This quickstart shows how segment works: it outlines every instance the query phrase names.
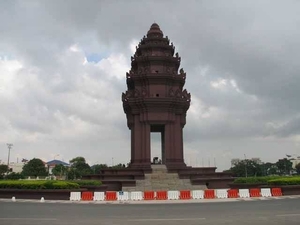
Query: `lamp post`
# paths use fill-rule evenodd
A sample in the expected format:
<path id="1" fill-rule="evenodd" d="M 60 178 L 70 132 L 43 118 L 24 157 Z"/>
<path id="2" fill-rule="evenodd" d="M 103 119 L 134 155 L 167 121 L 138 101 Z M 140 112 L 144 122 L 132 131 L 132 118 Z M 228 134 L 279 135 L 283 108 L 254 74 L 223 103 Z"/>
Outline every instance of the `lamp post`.
<path id="1" fill-rule="evenodd" d="M 96 170 L 95 172 L 96 167 L 95 169 L 96 165 L 100 162 L 96 161 L 93 166 L 93 171 L 95 175 L 96 173 L 95 174 Z"/>
<path id="2" fill-rule="evenodd" d="M 13 145 L 14 144 L 8 143 L 7 142 L 8 152 L 8 160 L 7 164 L 8 170 L 7 172 L 9 172 L 9 168 L 10 158 L 10 151 Z"/>
<path id="3" fill-rule="evenodd" d="M 244 154 L 245 160 L 245 173 L 246 179 L 248 177 L 247 164 L 247 159 L 246 154 Z"/>

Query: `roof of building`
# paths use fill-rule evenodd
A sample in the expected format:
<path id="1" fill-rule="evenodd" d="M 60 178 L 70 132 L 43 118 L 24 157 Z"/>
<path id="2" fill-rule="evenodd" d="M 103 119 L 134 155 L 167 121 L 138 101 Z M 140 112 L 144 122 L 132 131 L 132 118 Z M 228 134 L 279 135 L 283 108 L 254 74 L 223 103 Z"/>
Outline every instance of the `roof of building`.
<path id="1" fill-rule="evenodd" d="M 65 162 L 58 160 L 52 160 L 46 163 L 48 166 L 52 165 L 50 166 L 60 165 L 69 166 L 69 164 Z"/>

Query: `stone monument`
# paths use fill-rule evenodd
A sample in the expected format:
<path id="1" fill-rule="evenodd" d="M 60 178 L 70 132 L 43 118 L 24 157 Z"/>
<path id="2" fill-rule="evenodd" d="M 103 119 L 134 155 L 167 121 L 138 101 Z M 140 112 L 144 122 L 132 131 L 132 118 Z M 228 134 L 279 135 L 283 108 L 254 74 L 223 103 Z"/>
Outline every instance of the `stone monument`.
<path id="1" fill-rule="evenodd" d="M 135 168 L 146 168 L 151 166 L 151 159 L 150 132 L 161 132 L 161 162 L 169 168 L 177 168 L 186 166 L 184 162 L 183 145 L 183 128 L 186 123 L 186 113 L 190 105 L 191 96 L 184 87 L 186 78 L 186 74 L 183 69 L 179 70 L 181 58 L 179 57 L 178 53 L 174 54 L 175 48 L 168 38 L 164 36 L 157 23 L 153 23 L 146 36 L 142 38 L 133 57 L 131 57 L 131 70 L 126 74 L 127 86 L 127 91 L 122 94 L 123 107 L 126 114 L 128 127 L 131 131 L 131 158 L 130 167 Z"/>
<path id="2" fill-rule="evenodd" d="M 186 165 L 184 161 L 183 142 L 183 129 L 186 123 L 186 114 L 189 108 L 191 100 L 191 95 L 184 87 L 186 79 L 186 74 L 180 66 L 181 59 L 167 36 L 165 38 L 158 24 L 154 23 L 151 26 L 146 36 L 143 37 L 136 48 L 136 52 L 131 58 L 131 69 L 126 75 L 127 90 L 122 95 L 123 108 L 127 118 L 127 125 L 131 133 L 131 160 L 127 168 L 111 169 L 103 169 L 97 174 L 85 176 L 84 179 L 99 179 L 109 190 L 124 191 L 163 190 L 187 190 L 211 188 L 227 188 L 229 183 L 233 181 L 231 174 L 227 173 L 216 172 L 216 167 L 205 167 L 195 168 Z M 161 159 L 155 156 L 153 162 L 151 159 L 151 132 L 159 132 L 161 135 Z M 158 165 L 152 165 L 158 163 Z"/>

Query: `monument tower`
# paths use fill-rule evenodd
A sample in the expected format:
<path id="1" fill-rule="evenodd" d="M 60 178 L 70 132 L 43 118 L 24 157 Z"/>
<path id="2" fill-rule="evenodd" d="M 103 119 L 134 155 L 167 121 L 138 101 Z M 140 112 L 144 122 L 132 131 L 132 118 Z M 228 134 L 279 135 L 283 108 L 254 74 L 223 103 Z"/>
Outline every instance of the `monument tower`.
<path id="1" fill-rule="evenodd" d="M 163 36 L 163 33 L 155 22 L 151 27 L 146 36 L 143 37 L 137 47 L 134 55 L 131 59 L 131 70 L 126 74 L 127 90 L 122 96 L 123 107 L 127 118 L 127 125 L 131 132 L 131 161 L 128 168 L 108 168 L 97 171 L 97 174 L 86 175 L 83 179 L 101 180 L 104 185 L 107 185 L 107 190 L 116 191 L 173 190 L 199 190 L 207 188 L 228 188 L 228 183 L 233 181 L 231 174 L 216 172 L 216 167 L 204 167 L 194 168 L 185 164 L 183 155 L 183 129 L 186 123 L 186 114 L 191 102 L 191 95 L 183 88 L 186 80 L 186 74 L 183 69 L 179 69 L 181 59 L 177 53 L 175 53 L 175 48 L 168 38 Z M 161 149 L 162 165 L 151 166 L 151 136 L 151 132 L 159 132 L 161 135 Z"/>
<path id="2" fill-rule="evenodd" d="M 190 106 L 191 96 L 184 87 L 186 78 L 186 74 L 183 69 L 179 69 L 181 59 L 177 53 L 175 54 L 175 48 L 168 38 L 164 36 L 158 24 L 153 23 L 146 36 L 143 37 L 137 47 L 134 55 L 131 59 L 131 70 L 126 74 L 127 86 L 127 91 L 122 94 L 123 107 L 127 118 L 127 125 L 131 132 L 131 158 L 130 167 L 135 168 L 151 168 L 151 132 L 160 132 L 161 136 L 162 164 L 164 164 L 169 168 L 181 168 L 185 167 L 183 149 L 183 129 L 186 123 L 186 113 Z"/>

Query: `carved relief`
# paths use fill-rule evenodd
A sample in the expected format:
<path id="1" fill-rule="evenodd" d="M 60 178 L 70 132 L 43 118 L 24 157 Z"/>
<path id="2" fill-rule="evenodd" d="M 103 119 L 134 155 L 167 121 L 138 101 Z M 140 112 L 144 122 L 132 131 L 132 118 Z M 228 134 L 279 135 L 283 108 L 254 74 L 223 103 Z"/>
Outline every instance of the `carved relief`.
<path id="1" fill-rule="evenodd" d="M 122 101 L 128 101 L 128 99 L 132 97 L 133 91 L 129 90 L 124 93 L 122 93 Z"/>
<path id="2" fill-rule="evenodd" d="M 178 88 L 174 94 L 174 92 L 172 88 L 169 91 L 169 97 L 175 97 L 179 99 L 182 99 L 188 102 L 190 102 L 191 98 L 191 94 L 187 92 L 186 88 L 184 91 L 182 91 L 179 89 Z"/>
<path id="3" fill-rule="evenodd" d="M 126 96 L 127 98 L 131 98 L 133 96 L 133 92 L 134 91 L 130 90 L 126 92 Z"/>
<path id="4" fill-rule="evenodd" d="M 142 97 L 144 97 L 148 96 L 148 94 L 146 86 L 143 86 L 142 91 Z"/>
<path id="5" fill-rule="evenodd" d="M 167 65 L 166 71 L 167 73 L 171 73 L 171 68 L 168 66 Z"/>
<path id="6" fill-rule="evenodd" d="M 134 97 L 139 97 L 140 95 L 140 91 L 137 89 L 135 89 L 134 92 Z"/>
<path id="7" fill-rule="evenodd" d="M 170 97 L 174 97 L 175 95 L 173 88 L 172 87 L 169 91 L 168 96 Z"/>
<path id="8" fill-rule="evenodd" d="M 182 96 L 186 101 L 190 101 L 191 99 L 191 94 L 186 91 L 188 90 L 184 89 L 183 93 L 182 91 Z"/>
<path id="9" fill-rule="evenodd" d="M 182 94 L 182 92 L 178 89 L 177 89 L 175 94 L 176 98 L 181 98 Z"/>
<path id="10" fill-rule="evenodd" d="M 148 73 L 149 72 L 149 68 L 148 67 L 144 67 L 144 73 Z"/>
<path id="11" fill-rule="evenodd" d="M 123 103 L 125 101 L 127 101 L 125 93 L 122 93 L 122 99 Z"/>

